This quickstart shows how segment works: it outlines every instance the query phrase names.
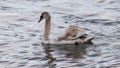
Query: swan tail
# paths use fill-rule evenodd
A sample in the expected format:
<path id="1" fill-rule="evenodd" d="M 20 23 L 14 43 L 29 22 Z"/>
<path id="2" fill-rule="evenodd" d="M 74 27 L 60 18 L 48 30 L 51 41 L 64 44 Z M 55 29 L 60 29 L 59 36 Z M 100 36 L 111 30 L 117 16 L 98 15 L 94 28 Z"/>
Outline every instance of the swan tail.
<path id="1" fill-rule="evenodd" d="M 85 41 L 87 43 L 91 43 L 92 41 L 95 37 L 96 36 L 90 36 L 86 38 Z"/>

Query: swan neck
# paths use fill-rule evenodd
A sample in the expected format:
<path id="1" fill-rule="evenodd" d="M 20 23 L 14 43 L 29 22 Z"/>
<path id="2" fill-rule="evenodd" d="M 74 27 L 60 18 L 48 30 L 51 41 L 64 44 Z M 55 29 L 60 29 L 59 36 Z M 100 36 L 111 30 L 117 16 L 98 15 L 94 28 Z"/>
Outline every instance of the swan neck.
<path id="1" fill-rule="evenodd" d="M 45 25 L 44 34 L 44 38 L 45 40 L 49 40 L 50 31 L 51 25 L 51 18 L 45 20 Z"/>

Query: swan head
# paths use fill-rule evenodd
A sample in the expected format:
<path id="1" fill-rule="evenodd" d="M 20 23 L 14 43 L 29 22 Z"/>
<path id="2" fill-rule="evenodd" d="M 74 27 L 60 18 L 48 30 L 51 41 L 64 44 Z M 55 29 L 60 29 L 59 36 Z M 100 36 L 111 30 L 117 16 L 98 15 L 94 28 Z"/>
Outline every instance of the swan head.
<path id="1" fill-rule="evenodd" d="M 51 17 L 50 16 L 49 12 L 42 12 L 40 16 L 40 18 L 38 22 L 38 23 L 44 19 L 46 20 L 50 20 Z"/>

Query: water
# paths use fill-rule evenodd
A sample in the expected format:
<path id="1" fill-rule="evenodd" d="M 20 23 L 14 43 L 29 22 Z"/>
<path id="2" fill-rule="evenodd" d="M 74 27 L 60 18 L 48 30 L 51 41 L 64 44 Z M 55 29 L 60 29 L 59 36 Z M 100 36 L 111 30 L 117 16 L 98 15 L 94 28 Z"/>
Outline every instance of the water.
<path id="1" fill-rule="evenodd" d="M 116 0 L 73 0 L 75 1 L 67 0 L 62 1 L 52 0 L 24 0 L 20 1 L 16 0 L 1 0 L 0 3 L 0 55 L 0 68 L 119 68 L 120 66 L 120 18 L 120 6 L 119 8 L 120 1 Z M 53 36 L 57 34 L 63 29 L 69 25 L 72 24 L 78 25 L 86 29 L 87 32 L 96 36 L 94 40 L 93 39 L 93 44 L 82 44 L 75 46 L 77 45 L 50 45 L 52 46 L 42 45 L 40 42 L 43 34 L 44 22 L 44 21 L 38 24 L 37 22 L 39 18 L 39 15 L 44 11 L 49 11 L 52 16 L 52 32 Z"/>

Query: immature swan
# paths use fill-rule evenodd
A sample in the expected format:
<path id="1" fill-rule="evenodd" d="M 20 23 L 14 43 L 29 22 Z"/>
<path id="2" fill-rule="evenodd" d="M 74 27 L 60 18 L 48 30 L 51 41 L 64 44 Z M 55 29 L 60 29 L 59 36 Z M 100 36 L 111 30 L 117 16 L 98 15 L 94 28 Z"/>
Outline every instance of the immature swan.
<path id="1" fill-rule="evenodd" d="M 51 17 L 49 13 L 47 12 L 43 12 L 41 15 L 39 20 L 38 23 L 42 20 L 45 19 L 45 23 L 44 36 L 44 41 L 41 43 L 46 44 L 71 44 L 82 43 L 91 42 L 91 40 L 95 37 L 91 36 L 93 37 L 88 37 L 88 35 L 86 34 L 84 29 L 79 27 L 80 26 L 71 25 L 67 28 L 65 34 L 64 35 L 57 38 L 57 40 L 49 40 L 50 31 L 51 27 Z"/>

